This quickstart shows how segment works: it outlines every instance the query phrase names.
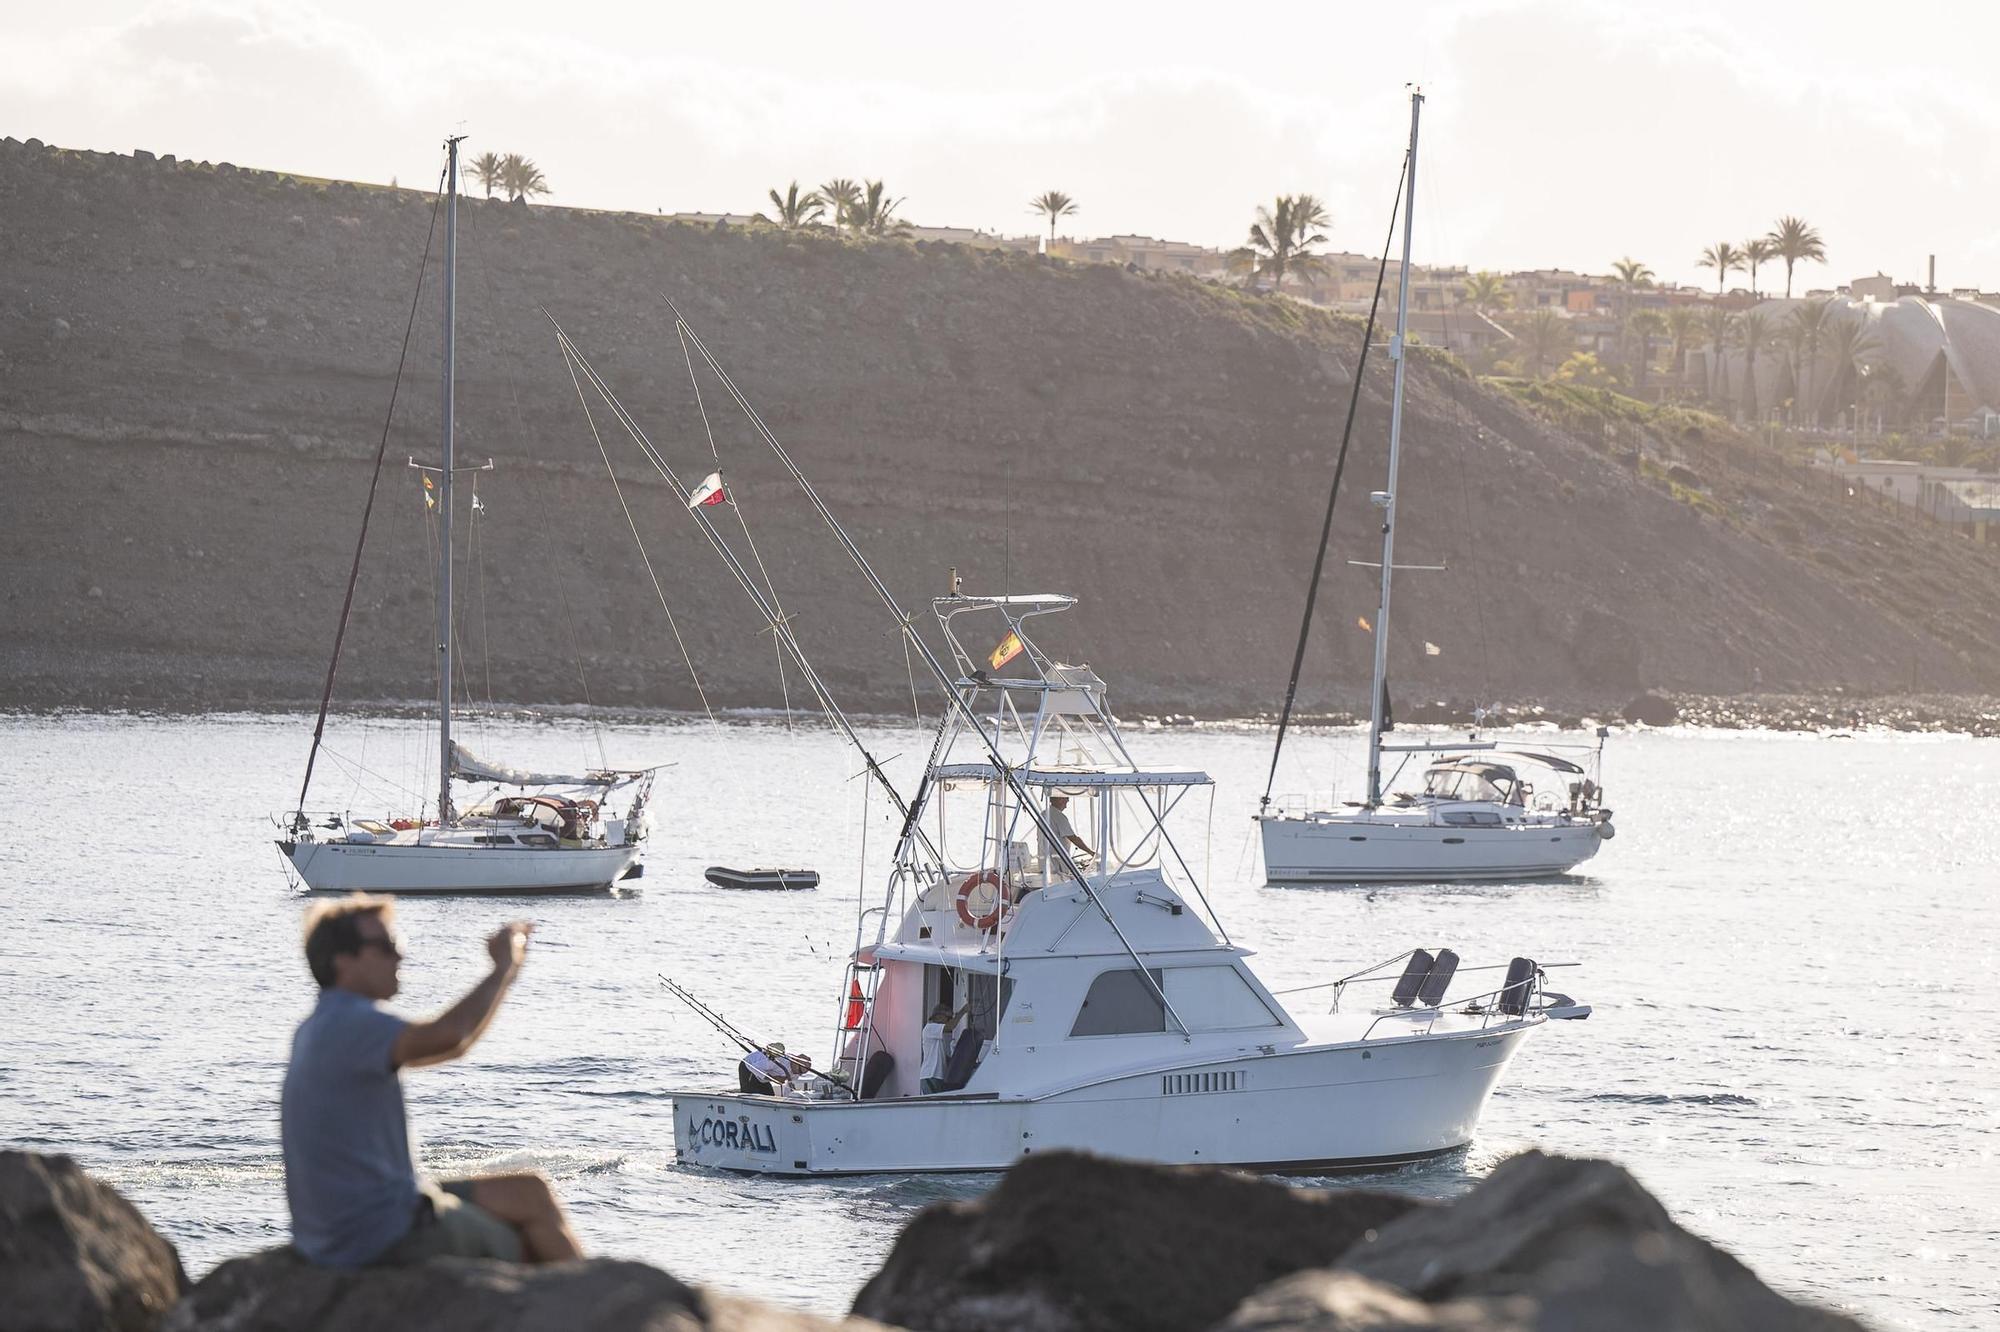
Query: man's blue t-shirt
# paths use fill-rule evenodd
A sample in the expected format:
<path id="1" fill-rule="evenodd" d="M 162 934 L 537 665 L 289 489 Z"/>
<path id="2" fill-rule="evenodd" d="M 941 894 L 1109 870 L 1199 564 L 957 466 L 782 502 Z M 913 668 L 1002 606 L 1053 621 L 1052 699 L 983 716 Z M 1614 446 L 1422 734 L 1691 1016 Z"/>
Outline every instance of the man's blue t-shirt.
<path id="1" fill-rule="evenodd" d="M 281 1126 L 286 1184 L 294 1246 L 312 1263 L 336 1267 L 360 1266 L 373 1261 L 410 1231 L 420 1194 L 408 1140 L 405 1106 L 398 1073 L 391 1063 L 393 1045 L 407 1023 L 354 991 L 323 989 L 316 1007 L 295 1033 L 281 1099 Z"/>

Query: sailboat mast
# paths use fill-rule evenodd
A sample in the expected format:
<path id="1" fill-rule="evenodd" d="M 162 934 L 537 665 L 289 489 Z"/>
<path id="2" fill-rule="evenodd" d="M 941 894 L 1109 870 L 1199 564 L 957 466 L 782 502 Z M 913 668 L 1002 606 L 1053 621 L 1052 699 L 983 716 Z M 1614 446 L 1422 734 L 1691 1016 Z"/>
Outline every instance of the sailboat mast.
<path id="1" fill-rule="evenodd" d="M 1385 717 L 1387 653 L 1393 570 L 1394 531 L 1406 365 L 1406 338 L 1419 125 L 1423 93 L 1411 92 L 1411 120 L 1404 202 L 1403 240 L 1396 327 L 1389 354 L 1395 365 L 1387 485 L 1377 501 L 1382 510 L 1380 597 L 1374 628 L 1375 641 L 1368 754 L 1368 809 L 1381 805 L 1381 739 Z"/>
<path id="2" fill-rule="evenodd" d="M 440 830 L 449 825 L 453 816 L 451 800 L 452 740 L 451 736 L 453 589 L 452 523 L 453 513 L 455 366 L 455 259 L 459 137 L 448 138 L 446 223 L 443 262 L 443 319 L 441 464 L 439 483 L 439 589 L 437 632 L 438 674 L 438 727 L 440 746 L 438 818 Z"/>

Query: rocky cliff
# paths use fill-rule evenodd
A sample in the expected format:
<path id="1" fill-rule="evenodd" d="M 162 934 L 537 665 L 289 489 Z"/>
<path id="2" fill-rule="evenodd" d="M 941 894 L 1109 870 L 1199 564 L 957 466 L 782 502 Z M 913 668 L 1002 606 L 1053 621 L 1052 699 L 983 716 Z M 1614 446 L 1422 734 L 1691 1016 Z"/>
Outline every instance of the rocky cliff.
<path id="1" fill-rule="evenodd" d="M 722 470 L 798 635 L 849 706 L 892 706 L 909 688 L 892 627 L 712 377 L 691 380 L 663 298 L 675 299 L 907 605 L 939 591 L 954 564 L 971 590 L 1068 590 L 1084 600 L 1050 645 L 1105 672 L 1121 709 L 1241 714 L 1275 707 L 1282 694 L 1359 341 L 1358 321 L 1176 278 L 900 241 L 860 243 L 772 229 L 700 230 L 654 218 L 467 201 L 459 254 L 461 462 L 478 461 L 479 518 L 460 513 L 460 634 L 471 692 L 503 699 L 692 706 L 698 698 L 637 549 L 636 530 L 709 697 L 717 706 L 775 704 L 780 691 L 770 642 L 687 518 L 598 402 L 587 416 L 541 308 L 568 330 L 683 476 Z M 435 460 L 440 338 L 432 196 L 151 157 L 80 153 L 0 143 L 0 561 L 0 703 L 238 707 L 316 700 L 385 418 L 386 461 L 341 678 L 342 699 L 423 698 L 431 692 L 431 540 L 411 457 Z M 1451 695 L 1602 707 L 1646 688 L 1724 694 L 1763 689 L 1970 692 L 2000 689 L 2000 586 L 1992 553 L 1870 505 L 1840 502 L 1712 419 L 1496 393 L 1432 352 L 1412 359 L 1398 561 L 1448 568 L 1399 579 L 1392 663 L 1400 700 Z M 1371 357 L 1303 703 L 1331 707 L 1365 695 L 1372 574 L 1377 521 L 1367 497 L 1383 480 L 1390 366 Z M 392 419 L 388 413 L 406 326 L 414 328 Z M 428 238 L 433 263 L 409 321 Z"/>

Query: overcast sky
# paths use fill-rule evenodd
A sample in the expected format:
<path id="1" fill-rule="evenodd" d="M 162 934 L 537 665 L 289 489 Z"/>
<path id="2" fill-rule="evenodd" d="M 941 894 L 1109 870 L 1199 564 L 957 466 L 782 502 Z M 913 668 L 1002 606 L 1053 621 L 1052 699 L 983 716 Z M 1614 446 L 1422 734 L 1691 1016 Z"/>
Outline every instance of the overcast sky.
<path id="1" fill-rule="evenodd" d="M 770 187 L 842 176 L 884 178 L 910 220 L 1023 234 L 1039 229 L 1026 199 L 1059 188 L 1080 201 L 1074 235 L 1135 232 L 1214 245 L 1239 244 L 1259 202 L 1305 190 L 1328 202 L 1338 249 L 1379 250 L 1407 127 L 1406 82 L 1427 89 L 1416 245 L 1420 260 L 1505 269 L 1560 266 L 1601 272 L 1629 253 L 1671 280 L 1714 285 L 1694 261 L 1715 240 L 1741 241 L 1791 212 L 1820 227 L 1830 262 L 1802 269 L 1802 285 L 1830 285 L 1879 270 L 1920 282 L 1927 253 L 1937 253 L 1939 283 L 2000 290 L 2000 5 L 1988 0 L 1686 0 L 1642 5 L 1600 0 L 1425 0 L 1293 7 L 1180 5 L 869 3 L 620 4 L 607 0 L 249 2 L 68 0 L 61 5 L 10 4 L 0 19 L 0 133 L 73 147 L 161 153 L 325 176 L 428 186 L 443 133 L 462 128 L 470 150 L 521 151 L 543 167 L 558 205 L 754 212 Z"/>

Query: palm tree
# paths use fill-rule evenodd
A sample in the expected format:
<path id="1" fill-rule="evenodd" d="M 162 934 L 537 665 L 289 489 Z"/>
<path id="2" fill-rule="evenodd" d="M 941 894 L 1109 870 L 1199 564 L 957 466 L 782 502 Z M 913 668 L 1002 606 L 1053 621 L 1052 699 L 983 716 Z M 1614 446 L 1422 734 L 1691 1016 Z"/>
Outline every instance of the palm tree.
<path id="1" fill-rule="evenodd" d="M 1872 370 L 1862 362 L 1879 351 L 1880 345 L 1859 316 L 1833 323 L 1824 336 L 1833 377 L 1829 387 L 1836 402 L 1848 396 L 1850 388 L 1864 388 Z M 1859 403 L 1849 403 L 1856 408 L 1855 428 L 1859 428 Z"/>
<path id="2" fill-rule="evenodd" d="M 1546 368 L 1552 363 L 1559 363 L 1574 349 L 1574 332 L 1568 319 L 1550 309 L 1542 308 L 1535 311 L 1520 327 L 1519 334 L 1522 357 L 1532 378 L 1544 379 Z"/>
<path id="3" fill-rule="evenodd" d="M 1745 261 L 1744 253 L 1728 241 L 1720 241 L 1704 251 L 1698 262 L 1698 266 L 1713 268 L 1718 272 L 1718 296 L 1722 295 L 1728 273 L 1742 268 Z"/>
<path id="4" fill-rule="evenodd" d="M 1751 285 L 1751 293 L 1754 298 L 1758 293 L 1758 270 L 1762 263 L 1775 257 L 1776 251 L 1768 239 L 1759 237 L 1747 240 L 1741 251 L 1744 269 L 1749 274 Z"/>
<path id="5" fill-rule="evenodd" d="M 825 207 L 825 202 L 815 191 L 800 195 L 798 183 L 795 179 L 782 197 L 776 189 L 769 190 L 769 197 L 778 210 L 780 225 L 788 229 L 811 225 L 817 222 Z"/>
<path id="6" fill-rule="evenodd" d="M 496 186 L 502 183 L 503 158 L 490 151 L 482 153 L 469 164 L 469 168 L 474 178 L 483 188 L 485 197 L 490 199 Z"/>
<path id="7" fill-rule="evenodd" d="M 1797 341 L 1799 357 L 1805 371 L 1806 388 L 1799 392 L 1802 419 L 1809 419 L 1817 423 L 1819 416 L 1817 397 L 1817 361 L 1821 344 L 1831 327 L 1830 320 L 1833 304 L 1830 299 L 1808 300 L 1790 311 L 1791 330 Z"/>
<path id="8" fill-rule="evenodd" d="M 1748 420 L 1754 424 L 1759 419 L 1760 409 L 1755 372 L 1755 365 L 1758 351 L 1772 340 L 1773 324 L 1766 314 L 1752 310 L 1735 317 L 1733 331 L 1745 354 L 1744 389 L 1748 399 Z"/>
<path id="9" fill-rule="evenodd" d="M 1671 354 L 1671 364 L 1674 376 L 1684 376 L 1686 346 L 1690 337 L 1702 323 L 1702 313 L 1691 306 L 1682 305 L 1669 308 L 1664 315 L 1665 326 L 1672 339 Z"/>
<path id="10" fill-rule="evenodd" d="M 1765 239 L 1773 246 L 1774 256 L 1783 260 L 1786 268 L 1786 299 L 1791 298 L 1793 269 L 1796 262 L 1810 260 L 1825 262 L 1824 243 L 1816 230 L 1798 217 L 1788 215 L 1781 218 Z"/>
<path id="11" fill-rule="evenodd" d="M 1633 312 L 1628 321 L 1628 329 L 1639 338 L 1639 354 L 1636 365 L 1635 387 L 1641 388 L 1645 386 L 1653 338 L 1668 331 L 1668 320 L 1657 310 L 1643 309 Z"/>
<path id="12" fill-rule="evenodd" d="M 1626 257 L 1614 262 L 1613 267 L 1618 282 L 1628 294 L 1653 287 L 1656 274 L 1642 262 Z"/>
<path id="13" fill-rule="evenodd" d="M 1465 280 L 1462 302 L 1471 305 L 1482 314 L 1505 308 L 1512 303 L 1513 292 L 1506 284 L 1502 275 L 1495 271 L 1483 270 L 1469 275 Z"/>
<path id="14" fill-rule="evenodd" d="M 1030 199 L 1031 211 L 1044 215 L 1049 221 L 1049 244 L 1054 245 L 1056 223 L 1062 218 L 1075 215 L 1078 211 L 1078 206 L 1071 196 L 1059 191 L 1052 190 Z"/>
<path id="15" fill-rule="evenodd" d="M 865 234 L 878 236 L 891 234 L 908 229 L 909 222 L 893 217 L 894 210 L 905 200 L 887 198 L 885 191 L 885 182 L 878 180 L 866 182 L 859 199 L 849 211 L 851 225 Z"/>
<path id="16" fill-rule="evenodd" d="M 1725 349 L 1733 339 L 1735 320 L 1733 315 L 1719 304 L 1711 304 L 1702 311 L 1698 322 L 1706 338 L 1711 367 L 1708 379 L 1708 391 L 1710 398 L 1720 400 L 1726 405 L 1726 364 L 1723 358 Z"/>
<path id="17" fill-rule="evenodd" d="M 499 183 L 511 202 L 524 202 L 533 195 L 547 195 L 550 190 L 543 172 L 530 160 L 517 153 L 508 153 L 501 162 Z"/>
<path id="18" fill-rule="evenodd" d="M 1278 197 L 1273 208 L 1258 207 L 1257 220 L 1250 228 L 1247 245 L 1233 257 L 1256 273 L 1272 275 L 1274 292 L 1279 291 L 1288 270 L 1311 276 L 1321 270 L 1324 261 L 1309 251 L 1312 246 L 1325 243 L 1328 238 L 1318 229 L 1330 226 L 1330 217 L 1319 200 L 1311 194 Z"/>
<path id="19" fill-rule="evenodd" d="M 852 225 L 852 211 L 861 200 L 862 192 L 860 185 L 847 178 L 836 178 L 819 187 L 817 192 L 824 202 L 834 210 L 833 224 L 837 230 L 844 226 Z"/>

